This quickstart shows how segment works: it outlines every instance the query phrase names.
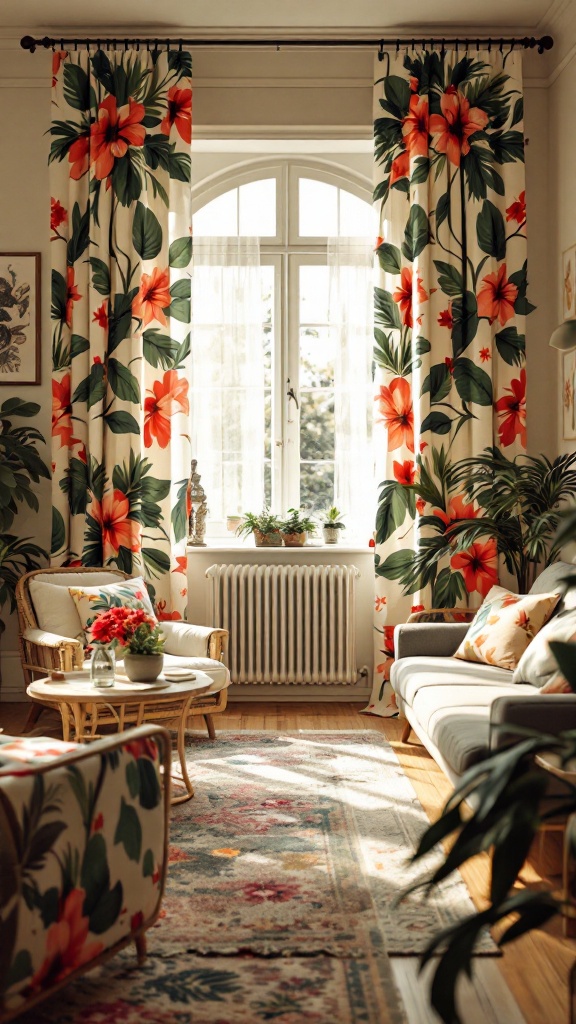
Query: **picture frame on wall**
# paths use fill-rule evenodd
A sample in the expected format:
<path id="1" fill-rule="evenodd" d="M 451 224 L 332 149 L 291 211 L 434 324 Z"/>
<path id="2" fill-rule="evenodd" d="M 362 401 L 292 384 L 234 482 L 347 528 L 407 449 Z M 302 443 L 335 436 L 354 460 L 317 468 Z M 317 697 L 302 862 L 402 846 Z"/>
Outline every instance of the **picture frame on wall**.
<path id="1" fill-rule="evenodd" d="M 563 440 L 572 440 L 576 439 L 576 406 L 575 402 L 576 388 L 576 349 L 564 353 L 563 360 L 562 394 L 563 416 Z"/>
<path id="2" fill-rule="evenodd" d="M 564 251 L 562 261 L 562 317 L 563 321 L 572 319 L 576 317 L 576 245 L 575 245 Z"/>
<path id="3" fill-rule="evenodd" d="M 40 307 L 41 253 L 27 253 L 5 252 L 0 254 L 0 386 L 40 385 L 41 381 L 41 330 Z"/>

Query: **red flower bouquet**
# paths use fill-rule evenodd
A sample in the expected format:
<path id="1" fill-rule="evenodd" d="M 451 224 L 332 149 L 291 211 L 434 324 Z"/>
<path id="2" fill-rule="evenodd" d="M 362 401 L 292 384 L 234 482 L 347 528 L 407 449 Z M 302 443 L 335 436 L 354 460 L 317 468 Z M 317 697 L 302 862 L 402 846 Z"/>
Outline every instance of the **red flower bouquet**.
<path id="1" fill-rule="evenodd" d="M 93 643 L 105 646 L 118 646 L 133 654 L 163 654 L 164 639 L 157 621 L 140 608 L 114 607 L 98 614 L 91 625 Z"/>

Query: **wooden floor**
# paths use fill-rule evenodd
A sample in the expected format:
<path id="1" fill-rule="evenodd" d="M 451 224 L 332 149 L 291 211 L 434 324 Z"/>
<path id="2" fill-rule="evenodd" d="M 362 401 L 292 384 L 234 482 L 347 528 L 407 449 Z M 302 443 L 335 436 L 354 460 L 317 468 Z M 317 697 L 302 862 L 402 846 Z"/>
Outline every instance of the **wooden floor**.
<path id="1" fill-rule="evenodd" d="M 494 1006 L 498 1001 L 498 980 L 503 977 L 527 1024 L 568 1024 L 568 973 L 576 959 L 576 941 L 562 939 L 560 921 L 555 920 L 548 926 L 523 937 L 505 949 L 502 959 L 482 958 L 485 993 L 490 985 L 493 1011 L 479 1017 L 477 1008 L 465 1017 L 471 1022 L 492 1020 L 496 1024 L 516 1024 L 517 1018 L 511 1005 L 505 1003 L 506 991 L 503 987 L 501 1007 Z M 286 731 L 301 729 L 373 729 L 384 733 L 391 742 L 429 817 L 434 820 L 451 790 L 451 784 L 413 735 L 408 745 L 400 742 L 401 724 L 396 720 L 359 715 L 360 704 L 343 703 L 235 702 L 215 718 L 217 730 L 247 730 L 262 729 Z M 546 839 L 541 860 L 535 855 L 522 871 L 520 884 L 535 885 L 542 879 L 559 886 L 560 856 L 558 837 L 550 834 Z M 476 906 L 483 907 L 488 887 L 488 857 L 482 856 L 469 863 L 462 872 Z M 15 734 L 21 731 L 27 712 L 28 704 L 5 704 L 0 705 L 0 725 L 5 732 Z M 416 958 L 397 958 L 398 980 L 407 995 L 414 986 Z M 434 1016 L 423 1008 L 419 1015 L 416 1008 L 409 1018 L 431 1024 Z M 45 713 L 39 723 L 42 733 L 48 732 L 50 720 L 57 725 L 56 719 Z M 401 965 L 401 959 L 412 962 Z"/>

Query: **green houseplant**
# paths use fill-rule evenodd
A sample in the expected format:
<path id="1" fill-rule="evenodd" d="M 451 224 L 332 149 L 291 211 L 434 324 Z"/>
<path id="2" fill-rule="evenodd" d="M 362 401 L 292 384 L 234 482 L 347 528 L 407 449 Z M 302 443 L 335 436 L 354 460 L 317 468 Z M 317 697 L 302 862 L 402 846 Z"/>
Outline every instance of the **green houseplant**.
<path id="1" fill-rule="evenodd" d="M 343 513 L 335 506 L 330 506 L 329 508 L 320 513 L 322 523 L 324 543 L 329 544 L 334 544 L 338 543 L 340 531 L 345 529 L 345 524 L 343 520 Z"/>
<path id="2" fill-rule="evenodd" d="M 308 535 L 314 533 L 316 528 L 313 520 L 301 509 L 290 508 L 286 518 L 281 521 L 280 529 L 286 546 L 303 546 L 306 542 Z"/>
<path id="3" fill-rule="evenodd" d="M 25 573 L 40 567 L 48 558 L 48 552 L 28 537 L 19 537 L 10 531 L 21 506 L 25 505 L 36 513 L 39 509 L 39 502 L 32 485 L 38 484 L 41 478 L 50 479 L 50 471 L 38 453 L 36 446 L 38 442 L 44 443 L 44 438 L 37 428 L 29 425 L 14 425 L 13 418 L 32 418 L 39 413 L 41 407 L 37 403 L 25 402 L 18 398 L 10 398 L 0 406 L 0 610 L 7 604 L 11 613 L 15 608 L 15 589 L 19 578 Z M 0 617 L 0 634 L 5 630 L 5 624 Z"/>
<path id="4" fill-rule="evenodd" d="M 421 542 L 417 551 L 411 552 L 395 574 L 408 594 L 429 583 L 433 589 L 433 603 L 439 607 L 445 604 L 443 594 L 452 605 L 464 594 L 451 592 L 449 587 L 440 587 L 440 576 L 438 566 L 443 558 L 468 550 L 483 538 L 495 543 L 498 555 L 502 556 L 508 572 L 516 578 L 518 591 L 526 594 L 539 570 L 556 560 L 561 545 L 555 534 L 562 518 L 562 505 L 576 493 L 576 453 L 562 455 L 551 461 L 544 456 L 521 455 L 510 461 L 496 448 L 487 447 L 480 455 L 451 464 L 448 459 L 437 457 L 433 468 L 422 457 L 417 460 L 418 471 L 413 484 L 401 485 L 396 483 L 384 488 L 380 516 L 384 518 L 399 489 L 421 500 L 428 509 L 420 518 Z M 464 495 L 472 508 L 479 506 L 474 516 L 455 518 L 448 514 L 450 493 Z"/>
<path id="5" fill-rule="evenodd" d="M 247 537 L 253 534 L 256 546 L 283 546 L 283 540 L 281 530 L 281 519 L 271 512 L 266 505 L 260 514 L 256 514 L 248 512 L 243 515 L 241 523 L 236 530 L 236 534 L 241 537 Z"/>

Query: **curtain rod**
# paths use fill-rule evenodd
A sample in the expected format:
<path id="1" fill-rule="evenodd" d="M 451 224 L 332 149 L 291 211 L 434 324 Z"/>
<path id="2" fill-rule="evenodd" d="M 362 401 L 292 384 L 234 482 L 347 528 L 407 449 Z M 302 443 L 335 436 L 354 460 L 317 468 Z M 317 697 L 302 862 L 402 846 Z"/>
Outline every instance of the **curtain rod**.
<path id="1" fill-rule="evenodd" d="M 162 47 L 170 48 L 197 47 L 274 47 L 278 50 L 282 47 L 379 47 L 381 52 L 386 48 L 432 48 L 439 46 L 444 50 L 447 46 L 479 49 L 481 44 L 486 44 L 489 50 L 494 46 L 502 50 L 504 46 L 512 48 L 518 46 L 524 49 L 536 49 L 540 55 L 553 47 L 554 43 L 552 36 L 513 38 L 484 37 L 466 38 L 415 37 L 407 38 L 382 38 L 374 40 L 358 39 L 247 39 L 188 39 L 163 37 L 135 38 L 113 37 L 55 38 L 49 37 L 37 38 L 27 35 L 20 40 L 21 47 L 34 53 L 37 47 L 50 48 L 69 46 L 88 48 L 92 45 L 116 48 L 117 44 L 121 47 L 141 46 L 158 50 Z"/>

